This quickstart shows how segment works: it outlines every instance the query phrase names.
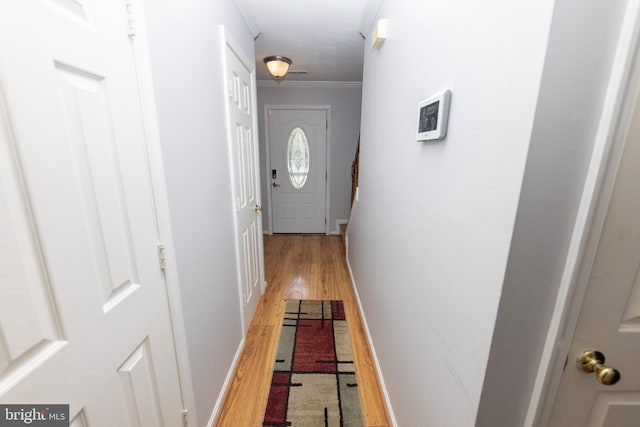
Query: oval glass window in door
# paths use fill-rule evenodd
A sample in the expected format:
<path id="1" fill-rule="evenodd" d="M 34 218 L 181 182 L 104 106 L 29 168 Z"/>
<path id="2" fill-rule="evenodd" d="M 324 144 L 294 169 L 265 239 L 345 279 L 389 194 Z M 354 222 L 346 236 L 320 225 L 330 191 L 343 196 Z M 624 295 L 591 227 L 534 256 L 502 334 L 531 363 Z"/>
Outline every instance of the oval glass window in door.
<path id="1" fill-rule="evenodd" d="M 308 178 L 310 161 L 310 153 L 309 144 L 306 135 L 302 129 L 298 127 L 291 132 L 288 140 L 287 149 L 287 165 L 289 178 L 291 183 L 294 188 L 299 190 L 303 188 Z"/>

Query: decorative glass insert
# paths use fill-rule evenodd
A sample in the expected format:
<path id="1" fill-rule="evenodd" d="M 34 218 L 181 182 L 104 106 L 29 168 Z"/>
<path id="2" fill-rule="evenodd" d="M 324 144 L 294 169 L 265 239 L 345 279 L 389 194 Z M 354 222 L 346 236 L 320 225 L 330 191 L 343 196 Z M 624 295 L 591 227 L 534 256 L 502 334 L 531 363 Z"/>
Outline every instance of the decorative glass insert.
<path id="1" fill-rule="evenodd" d="M 305 184 L 308 178 L 310 161 L 310 153 L 308 140 L 304 132 L 301 128 L 297 127 L 291 133 L 288 140 L 287 153 L 287 164 L 288 172 L 291 183 L 295 189 L 301 189 Z"/>

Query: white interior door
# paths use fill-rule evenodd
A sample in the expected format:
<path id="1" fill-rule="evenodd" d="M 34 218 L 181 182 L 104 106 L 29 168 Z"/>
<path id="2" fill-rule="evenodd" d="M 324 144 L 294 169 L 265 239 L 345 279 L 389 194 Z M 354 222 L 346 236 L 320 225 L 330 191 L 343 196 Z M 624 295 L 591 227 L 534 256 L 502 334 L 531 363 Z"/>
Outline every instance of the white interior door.
<path id="1" fill-rule="evenodd" d="M 125 1 L 100 0 L 3 0 L 0 15 L 0 218 L 0 403 L 69 404 L 73 426 L 182 426 L 182 401 L 165 284 L 157 253 L 158 233 L 132 45 L 128 33 Z"/>
<path id="2" fill-rule="evenodd" d="M 568 357 L 568 362 L 563 374 L 551 417 L 550 426 L 633 427 L 640 425 L 640 370 L 637 365 L 640 358 L 640 108 L 637 101 L 605 219 L 589 281 L 588 287 Z M 594 373 L 588 374 L 577 368 L 576 361 L 585 350 L 598 350 L 605 355 L 604 366 L 609 365 L 619 371 L 621 378 L 616 384 L 607 386 L 597 382 Z"/>
<path id="3" fill-rule="evenodd" d="M 233 173 L 233 189 L 236 211 L 236 239 L 243 318 L 243 327 L 246 334 L 263 289 L 264 273 L 263 247 L 259 171 L 258 141 L 255 137 L 255 108 L 254 76 L 250 71 L 250 61 L 236 48 L 227 43 L 226 50 L 229 119 Z"/>
<path id="4" fill-rule="evenodd" d="M 272 229 L 274 233 L 326 233 L 327 129 L 327 111 L 323 109 L 316 110 L 308 109 L 303 110 L 269 109 L 267 113 L 269 134 L 271 191 L 271 207 Z"/>

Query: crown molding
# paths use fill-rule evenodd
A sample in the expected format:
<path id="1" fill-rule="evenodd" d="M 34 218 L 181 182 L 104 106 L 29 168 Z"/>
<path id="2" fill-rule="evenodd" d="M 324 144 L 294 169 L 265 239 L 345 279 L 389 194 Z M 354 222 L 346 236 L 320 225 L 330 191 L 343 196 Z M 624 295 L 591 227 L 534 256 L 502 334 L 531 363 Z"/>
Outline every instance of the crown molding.
<path id="1" fill-rule="evenodd" d="M 362 81 L 285 81 L 281 81 L 279 84 L 272 80 L 257 80 L 257 87 L 277 87 L 300 88 L 362 88 Z"/>

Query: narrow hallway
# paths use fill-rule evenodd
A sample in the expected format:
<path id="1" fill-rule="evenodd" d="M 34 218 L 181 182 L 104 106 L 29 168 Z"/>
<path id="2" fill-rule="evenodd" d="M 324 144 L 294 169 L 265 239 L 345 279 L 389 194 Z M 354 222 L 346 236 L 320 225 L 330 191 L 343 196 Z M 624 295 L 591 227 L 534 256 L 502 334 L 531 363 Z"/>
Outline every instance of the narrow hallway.
<path id="1" fill-rule="evenodd" d="M 350 330 L 365 422 L 366 427 L 379 427 L 391 425 L 358 309 L 357 302 L 345 260 L 343 242 L 341 236 L 311 235 L 265 235 L 264 239 L 265 249 L 265 273 L 268 286 L 260 301 L 246 339 L 246 344 L 221 408 L 216 426 L 261 426 L 264 412 L 286 299 L 330 299 L 343 300 Z"/>

